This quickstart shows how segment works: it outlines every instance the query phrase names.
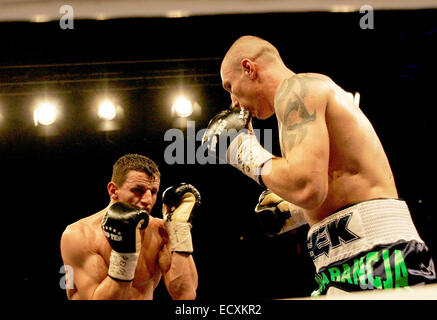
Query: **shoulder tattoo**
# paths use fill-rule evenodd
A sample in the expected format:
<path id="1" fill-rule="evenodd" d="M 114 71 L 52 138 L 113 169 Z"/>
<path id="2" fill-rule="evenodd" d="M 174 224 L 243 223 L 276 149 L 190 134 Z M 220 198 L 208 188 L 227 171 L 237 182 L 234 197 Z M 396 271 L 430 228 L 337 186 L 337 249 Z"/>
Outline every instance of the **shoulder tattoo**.
<path id="1" fill-rule="evenodd" d="M 307 134 L 307 124 L 316 120 L 317 114 L 316 109 L 311 114 L 308 110 L 305 100 L 308 94 L 308 83 L 317 80 L 323 80 L 320 78 L 315 76 L 307 75 L 303 76 L 299 75 L 295 75 L 282 83 L 275 96 L 275 107 L 278 113 L 277 115 L 281 125 L 280 131 L 281 139 L 281 151 L 286 153 L 290 152 L 294 146 L 300 144 L 305 138 Z"/>

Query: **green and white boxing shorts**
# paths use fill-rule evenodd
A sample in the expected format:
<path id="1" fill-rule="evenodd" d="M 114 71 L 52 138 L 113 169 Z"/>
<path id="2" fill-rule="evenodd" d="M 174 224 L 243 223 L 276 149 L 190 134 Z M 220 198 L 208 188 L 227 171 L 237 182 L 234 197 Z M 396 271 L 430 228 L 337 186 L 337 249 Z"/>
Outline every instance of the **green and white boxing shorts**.
<path id="1" fill-rule="evenodd" d="M 316 267 L 316 274 L 315 279 L 319 287 L 311 295 L 331 294 L 337 292 L 349 292 L 373 289 L 387 289 L 425 284 L 435 282 L 436 278 L 436 273 L 431 255 L 426 245 L 420 237 L 413 223 L 409 210 L 405 201 L 397 199 L 376 199 L 362 202 L 343 208 L 311 227 L 308 233 L 307 244 L 310 255 Z"/>

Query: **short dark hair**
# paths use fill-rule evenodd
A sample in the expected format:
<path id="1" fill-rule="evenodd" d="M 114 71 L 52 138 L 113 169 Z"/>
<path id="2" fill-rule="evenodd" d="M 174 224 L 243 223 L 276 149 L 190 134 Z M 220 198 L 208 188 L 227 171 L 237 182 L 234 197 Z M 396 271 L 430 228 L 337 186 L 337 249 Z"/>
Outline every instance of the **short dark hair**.
<path id="1" fill-rule="evenodd" d="M 145 156 L 137 154 L 128 154 L 123 156 L 116 161 L 113 166 L 112 181 L 119 186 L 122 186 L 126 179 L 127 173 L 132 170 L 146 173 L 150 176 L 160 178 L 160 172 L 158 167 L 156 163 L 149 158 Z"/>

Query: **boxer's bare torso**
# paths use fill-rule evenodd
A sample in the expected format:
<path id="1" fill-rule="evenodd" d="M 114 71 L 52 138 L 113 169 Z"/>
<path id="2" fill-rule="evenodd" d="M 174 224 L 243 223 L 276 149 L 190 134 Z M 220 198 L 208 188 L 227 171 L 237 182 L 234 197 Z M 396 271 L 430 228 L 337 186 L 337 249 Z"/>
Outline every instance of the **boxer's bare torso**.
<path id="1" fill-rule="evenodd" d="M 398 196 L 392 172 L 386 155 L 374 128 L 359 107 L 354 104 L 352 96 L 334 83 L 328 77 L 318 74 L 306 73 L 295 75 L 280 85 L 275 97 L 276 103 L 280 98 L 281 92 L 287 86 L 283 84 L 288 81 L 288 90 L 294 90 L 297 97 L 294 107 L 288 100 L 288 106 L 276 111 L 281 139 L 281 148 L 283 157 L 293 157 L 293 147 L 306 139 L 314 139 L 310 142 L 319 143 L 318 139 L 328 142 L 329 146 L 327 150 L 329 159 L 327 171 L 328 175 L 327 195 L 321 205 L 311 210 L 305 210 L 305 217 L 310 225 L 320 221 L 340 208 L 361 201 L 377 198 L 397 198 Z M 315 135 L 311 133 L 307 135 L 308 128 L 313 125 L 322 127 Z"/>
<path id="2" fill-rule="evenodd" d="M 69 225 L 63 235 L 63 239 L 61 243 L 64 264 L 73 266 L 74 289 L 67 289 L 67 296 L 71 299 L 99 299 L 97 288 L 107 277 L 111 248 L 101 228 L 101 220 L 106 209 Z M 135 273 L 135 277 L 132 283 L 118 283 L 122 286 L 129 286 L 125 299 L 153 299 L 153 293 L 161 278 L 161 270 L 169 268 L 171 261 L 171 255 L 166 245 L 162 235 L 165 234 L 163 220 L 151 217 L 146 230 L 141 231 L 142 246 L 138 263 Z M 78 284 L 81 290 L 77 289 Z"/>

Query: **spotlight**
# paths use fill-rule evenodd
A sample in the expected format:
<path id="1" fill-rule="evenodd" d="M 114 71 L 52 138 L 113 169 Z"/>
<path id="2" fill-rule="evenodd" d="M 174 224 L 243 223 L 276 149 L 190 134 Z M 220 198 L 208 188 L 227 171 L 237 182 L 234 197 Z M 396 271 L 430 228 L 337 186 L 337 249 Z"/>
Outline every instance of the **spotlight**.
<path id="1" fill-rule="evenodd" d="M 173 102 L 172 110 L 177 116 L 182 117 L 187 117 L 191 115 L 193 111 L 193 106 L 191 102 L 185 97 L 183 96 L 179 96 L 179 97 L 175 99 L 174 104 Z"/>
<path id="2" fill-rule="evenodd" d="M 108 120 L 113 120 L 117 114 L 117 109 L 114 103 L 107 99 L 105 99 L 99 104 L 98 111 L 98 115 L 101 119 Z"/>
<path id="3" fill-rule="evenodd" d="M 119 104 L 119 98 L 113 96 L 108 94 L 102 95 L 104 96 L 96 97 L 96 101 L 95 108 L 92 108 L 93 116 L 97 115 L 99 119 L 97 123 L 97 127 L 99 131 L 110 131 L 119 130 L 120 128 L 121 121 L 124 116 L 124 112 L 123 108 Z"/>
<path id="4" fill-rule="evenodd" d="M 56 121 L 58 113 L 57 107 L 55 103 L 50 101 L 43 101 L 38 103 L 34 111 L 34 122 L 36 127 L 39 123 L 43 125 L 48 126 L 52 124 Z"/>

